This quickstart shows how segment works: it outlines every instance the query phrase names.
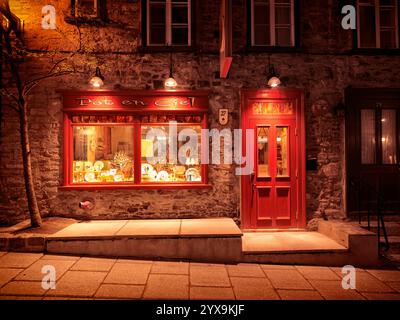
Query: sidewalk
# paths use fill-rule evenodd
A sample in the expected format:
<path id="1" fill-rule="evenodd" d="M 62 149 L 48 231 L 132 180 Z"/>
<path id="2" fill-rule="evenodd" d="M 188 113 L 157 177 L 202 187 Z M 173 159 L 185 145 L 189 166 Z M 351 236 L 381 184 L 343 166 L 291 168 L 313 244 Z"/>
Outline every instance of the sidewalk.
<path id="1" fill-rule="evenodd" d="M 26 253 L 12 253 L 0 252 L 0 300 L 9 299 L 167 299 L 176 299 L 277 300 L 291 300 L 295 299 L 310 300 L 320 299 L 335 300 L 342 299 L 355 300 L 400 300 L 400 270 L 371 270 L 357 269 L 357 289 L 348 291 L 341 288 L 341 268 L 286 266 L 260 265 L 256 264 L 224 265 L 177 262 L 165 262 L 61 256 Z M 57 279 L 55 290 L 43 290 L 41 284 L 43 278 L 42 267 L 47 265 L 55 266 Z"/>

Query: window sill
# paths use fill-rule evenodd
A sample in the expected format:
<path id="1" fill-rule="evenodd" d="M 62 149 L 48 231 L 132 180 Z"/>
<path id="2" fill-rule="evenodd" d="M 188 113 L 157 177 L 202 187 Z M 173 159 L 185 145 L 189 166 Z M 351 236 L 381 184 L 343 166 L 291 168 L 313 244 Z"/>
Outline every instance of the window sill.
<path id="1" fill-rule="evenodd" d="M 140 53 L 156 53 L 160 52 L 162 53 L 166 53 L 173 52 L 171 53 L 180 52 L 193 52 L 197 51 L 197 47 L 195 46 L 141 46 L 137 48 Z"/>
<path id="2" fill-rule="evenodd" d="M 288 47 L 270 46 L 248 46 L 244 49 L 246 53 L 263 53 L 267 52 L 274 53 L 304 53 L 305 51 L 304 49 L 296 46 L 292 47 Z"/>
<path id="3" fill-rule="evenodd" d="M 400 49 L 377 49 L 379 48 L 373 49 L 375 48 L 367 49 L 359 48 L 355 48 L 350 51 L 350 53 L 353 55 L 399 55 L 400 53 Z"/>
<path id="4" fill-rule="evenodd" d="M 155 184 L 145 183 L 143 184 L 110 184 L 88 185 L 76 185 L 60 186 L 58 189 L 62 191 L 75 190 L 120 190 L 118 189 L 125 190 L 129 189 L 146 190 L 152 190 L 175 189 L 211 189 L 213 185 L 207 184 Z"/>

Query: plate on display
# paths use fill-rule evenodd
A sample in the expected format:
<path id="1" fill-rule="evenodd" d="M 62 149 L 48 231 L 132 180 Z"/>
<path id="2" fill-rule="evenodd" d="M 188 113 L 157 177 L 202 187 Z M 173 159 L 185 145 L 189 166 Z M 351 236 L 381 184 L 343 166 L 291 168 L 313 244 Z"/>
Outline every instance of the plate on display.
<path id="1" fill-rule="evenodd" d="M 87 171 L 94 171 L 93 164 L 91 161 L 86 161 L 84 164 L 84 170 Z"/>
<path id="2" fill-rule="evenodd" d="M 169 175 L 167 171 L 160 171 L 157 175 L 157 176 L 156 180 L 159 181 L 169 181 Z"/>
<path id="3" fill-rule="evenodd" d="M 94 170 L 97 172 L 101 172 L 104 167 L 104 163 L 102 161 L 98 161 L 94 163 Z"/>
<path id="4" fill-rule="evenodd" d="M 93 172 L 89 172 L 85 174 L 85 181 L 88 182 L 95 182 L 96 178 L 95 174 Z"/>
<path id="5" fill-rule="evenodd" d="M 185 176 L 187 181 L 201 181 L 201 176 L 198 170 L 194 168 L 191 168 L 186 171 Z"/>
<path id="6" fill-rule="evenodd" d="M 152 172 L 154 171 L 153 166 L 149 164 L 145 164 L 147 163 L 141 165 L 141 170 L 143 175 L 148 175 Z"/>

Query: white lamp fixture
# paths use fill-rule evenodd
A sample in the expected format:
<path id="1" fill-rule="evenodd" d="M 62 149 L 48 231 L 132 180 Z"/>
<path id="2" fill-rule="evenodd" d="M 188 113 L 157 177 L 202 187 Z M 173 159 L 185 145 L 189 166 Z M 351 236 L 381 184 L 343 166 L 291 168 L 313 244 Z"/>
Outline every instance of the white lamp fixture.
<path id="1" fill-rule="evenodd" d="M 268 86 L 272 88 L 276 88 L 281 85 L 281 81 L 279 77 L 273 64 L 271 64 L 271 56 L 269 56 L 269 61 L 267 75 L 268 82 Z"/>
<path id="2" fill-rule="evenodd" d="M 169 77 L 165 80 L 164 85 L 165 89 L 169 90 L 173 90 L 177 87 L 177 83 L 173 76 L 173 65 L 172 58 L 172 54 L 171 52 L 170 59 L 170 70 Z"/>
<path id="3" fill-rule="evenodd" d="M 96 67 L 96 71 L 95 76 L 94 76 L 90 79 L 89 84 L 93 87 L 97 89 L 101 88 L 104 84 L 104 78 L 102 75 L 99 67 Z"/>

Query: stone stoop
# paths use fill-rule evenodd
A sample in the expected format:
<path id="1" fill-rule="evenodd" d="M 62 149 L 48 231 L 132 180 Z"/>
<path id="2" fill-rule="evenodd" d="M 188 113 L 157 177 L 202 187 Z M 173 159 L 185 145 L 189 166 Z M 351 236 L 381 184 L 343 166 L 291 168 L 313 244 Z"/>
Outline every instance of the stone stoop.
<path id="1" fill-rule="evenodd" d="M 229 263 L 236 263 L 240 261 L 241 257 L 242 233 L 233 220 L 223 218 L 221 219 L 174 220 L 150 220 L 86 222 L 75 224 L 47 238 L 47 252 L 55 254 L 65 254 L 146 259 L 188 260 Z"/>
<path id="2" fill-rule="evenodd" d="M 381 262 L 379 258 L 377 237 L 372 233 L 347 223 L 336 221 L 320 221 L 318 227 L 318 232 L 276 233 L 266 233 L 263 235 L 244 235 L 243 256 L 243 261 L 251 263 L 286 264 L 325 266 L 333 266 L 342 267 L 346 265 L 359 266 L 378 266 Z M 265 245 L 267 239 L 272 237 L 271 245 Z M 258 236 L 260 239 L 251 239 Z M 257 242 L 262 244 L 257 247 Z"/>

